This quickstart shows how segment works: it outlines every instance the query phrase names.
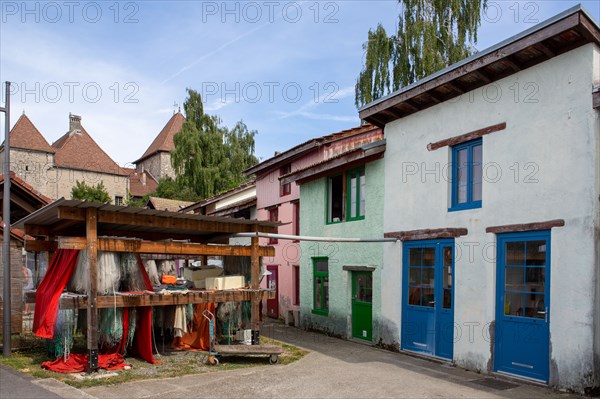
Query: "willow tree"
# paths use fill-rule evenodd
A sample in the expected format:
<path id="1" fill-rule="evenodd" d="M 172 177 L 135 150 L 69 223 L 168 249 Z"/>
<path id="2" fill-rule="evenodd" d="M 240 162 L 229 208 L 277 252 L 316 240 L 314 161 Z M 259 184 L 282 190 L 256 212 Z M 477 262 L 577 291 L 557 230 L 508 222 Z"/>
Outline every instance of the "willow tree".
<path id="1" fill-rule="evenodd" d="M 188 96 L 184 104 L 186 119 L 179 133 L 174 136 L 175 149 L 171 153 L 171 161 L 176 173 L 175 184 L 182 190 L 192 190 L 201 198 L 205 198 L 237 185 L 245 179 L 241 172 L 257 163 L 257 159 L 254 155 L 254 137 L 257 131 L 249 131 L 244 122 L 239 122 L 231 131 L 220 125 L 219 118 L 205 113 L 200 93 L 187 88 Z"/>
<path id="2" fill-rule="evenodd" d="M 397 90 L 444 68 L 469 56 L 473 51 L 474 45 L 477 41 L 477 31 L 480 24 L 482 11 L 485 7 L 488 0 L 399 0 L 402 6 L 402 11 L 399 16 L 396 34 L 388 36 L 381 24 L 374 31 L 369 29 L 367 42 L 363 44 L 365 59 L 363 67 L 358 77 L 355 89 L 355 104 L 359 107 L 384 96 L 392 91 Z"/>

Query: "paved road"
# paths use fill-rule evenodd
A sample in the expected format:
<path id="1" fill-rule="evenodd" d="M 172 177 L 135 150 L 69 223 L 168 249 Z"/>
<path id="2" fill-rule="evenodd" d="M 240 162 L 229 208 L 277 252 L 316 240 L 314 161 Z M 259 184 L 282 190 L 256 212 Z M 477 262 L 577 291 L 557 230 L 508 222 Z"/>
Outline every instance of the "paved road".
<path id="1" fill-rule="evenodd" d="M 87 388 L 85 392 L 99 398 L 193 398 L 198 397 L 225 398 L 342 398 L 382 398 L 386 397 L 405 398 L 425 397 L 448 398 L 560 398 L 579 397 L 558 393 L 543 387 L 498 379 L 458 369 L 451 366 L 405 355 L 381 350 L 365 345 L 306 332 L 279 324 L 265 325 L 265 334 L 312 351 L 301 360 L 286 366 L 278 365 L 186 376 L 178 378 L 133 382 L 115 386 Z"/>
<path id="2" fill-rule="evenodd" d="M 35 380 L 31 377 L 0 365 L 0 398 L 5 399 L 11 398 L 12 399 L 29 399 L 33 398 L 48 399 L 57 399 L 62 397 L 54 393 L 45 389 L 34 382 Z"/>

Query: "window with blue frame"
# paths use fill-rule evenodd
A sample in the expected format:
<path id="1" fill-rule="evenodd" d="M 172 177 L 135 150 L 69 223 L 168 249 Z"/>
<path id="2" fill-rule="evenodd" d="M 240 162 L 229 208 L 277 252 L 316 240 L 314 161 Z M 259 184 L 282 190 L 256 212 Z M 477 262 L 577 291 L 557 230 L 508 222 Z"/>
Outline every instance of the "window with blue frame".
<path id="1" fill-rule="evenodd" d="M 451 192 L 452 198 L 450 211 L 478 208 L 482 207 L 482 139 L 477 139 L 452 147 L 452 188 Z"/>

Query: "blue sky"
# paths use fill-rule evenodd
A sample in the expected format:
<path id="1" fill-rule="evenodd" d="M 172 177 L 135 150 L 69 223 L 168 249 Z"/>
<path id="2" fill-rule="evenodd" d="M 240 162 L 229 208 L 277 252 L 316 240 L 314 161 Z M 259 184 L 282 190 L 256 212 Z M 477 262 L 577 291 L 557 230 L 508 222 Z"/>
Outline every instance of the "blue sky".
<path id="1" fill-rule="evenodd" d="M 394 30 L 400 9 L 396 0 L 376 1 L 165 1 L 27 2 L 2 0 L 0 6 L 0 81 L 14 81 L 11 118 L 13 125 L 24 110 L 48 141 L 54 141 L 67 131 L 69 112 L 81 115 L 85 128 L 114 160 L 124 166 L 139 158 L 185 97 L 185 89 L 189 87 L 203 93 L 206 112 L 219 115 L 224 124 L 231 127 L 240 119 L 259 133 L 256 137 L 256 153 L 261 159 L 269 158 L 277 150 L 284 150 L 308 139 L 356 126 L 359 122 L 354 102 L 354 82 L 362 66 L 363 54 L 362 45 L 369 29 L 381 22 L 389 32 Z M 578 1 L 488 1 L 489 10 L 482 20 L 476 49 L 482 50 L 575 5 Z M 581 2 L 596 20 L 600 20 L 600 1 Z"/>

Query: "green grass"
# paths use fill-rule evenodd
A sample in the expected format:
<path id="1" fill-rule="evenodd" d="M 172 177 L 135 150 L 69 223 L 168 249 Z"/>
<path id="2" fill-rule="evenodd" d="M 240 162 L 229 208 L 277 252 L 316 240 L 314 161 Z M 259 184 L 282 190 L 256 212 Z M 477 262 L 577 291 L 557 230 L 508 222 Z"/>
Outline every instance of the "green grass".
<path id="1" fill-rule="evenodd" d="M 220 357 L 220 366 L 208 366 L 208 352 L 179 351 L 167 351 L 154 358 L 160 362 L 154 365 L 134 357 L 126 357 L 124 362 L 132 364 L 132 369 L 115 371 L 118 375 L 99 379 L 77 379 L 71 374 L 56 373 L 41 368 L 41 362 L 52 360 L 47 354 L 45 341 L 30 335 L 22 335 L 12 342 L 14 343 L 12 356 L 8 358 L 0 357 L 0 364 L 10 367 L 37 378 L 53 378 L 78 388 L 119 384 L 130 381 L 149 379 L 177 377 L 185 375 L 206 373 L 268 365 L 268 356 L 230 356 Z M 292 363 L 302 358 L 307 352 L 294 346 L 261 336 L 261 344 L 269 344 L 283 346 L 283 352 L 279 357 L 279 364 L 269 367 L 275 367 Z M 72 353 L 86 353 L 84 336 L 75 336 L 75 342 Z M 105 370 L 98 373 L 107 373 Z"/>

